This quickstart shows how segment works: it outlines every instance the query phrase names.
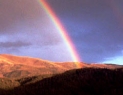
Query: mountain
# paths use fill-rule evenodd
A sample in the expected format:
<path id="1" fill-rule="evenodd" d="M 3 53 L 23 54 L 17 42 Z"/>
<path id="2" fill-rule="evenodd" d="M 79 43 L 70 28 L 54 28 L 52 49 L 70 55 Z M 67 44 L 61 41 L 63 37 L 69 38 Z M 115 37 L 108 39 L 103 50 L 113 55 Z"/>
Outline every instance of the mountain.
<path id="1" fill-rule="evenodd" d="M 79 68 L 75 66 L 74 62 L 72 62 L 67 65 L 62 65 L 62 63 L 57 63 L 53 62 L 40 59 L 36 58 L 24 57 L 11 55 L 5 54 L 1 54 L 0 57 L 0 77 L 15 78 L 27 77 L 32 76 L 43 75 L 47 75 L 61 73 L 68 70 L 73 69 Z"/>
<path id="2" fill-rule="evenodd" d="M 89 64 L 82 62 L 53 62 L 36 58 L 25 57 L 12 55 L 5 54 L 1 54 L 0 57 L 0 95 L 123 95 L 123 91 L 122 93 L 123 87 L 123 66 L 119 65 L 105 64 L 101 64 L 93 63 Z"/>
<path id="3" fill-rule="evenodd" d="M 45 75 L 52 75 L 62 73 L 68 70 L 82 68 L 91 68 L 89 67 L 98 68 L 109 68 L 111 69 L 121 67 L 117 65 L 95 64 L 88 64 L 81 62 L 53 62 L 49 61 L 36 58 L 32 58 L 28 57 L 17 56 L 5 54 L 1 54 L 0 57 L 0 77 L 11 78 L 17 78 L 28 77 L 42 75 L 42 76 Z"/>

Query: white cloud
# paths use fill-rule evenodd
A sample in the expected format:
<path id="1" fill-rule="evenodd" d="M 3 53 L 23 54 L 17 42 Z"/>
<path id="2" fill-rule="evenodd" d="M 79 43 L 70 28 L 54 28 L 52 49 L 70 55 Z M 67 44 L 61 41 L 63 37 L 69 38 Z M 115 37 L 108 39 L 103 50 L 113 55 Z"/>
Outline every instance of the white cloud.
<path id="1" fill-rule="evenodd" d="M 107 58 L 107 60 L 102 63 L 107 63 L 116 64 L 123 65 L 123 56 L 117 56 L 115 57 Z"/>

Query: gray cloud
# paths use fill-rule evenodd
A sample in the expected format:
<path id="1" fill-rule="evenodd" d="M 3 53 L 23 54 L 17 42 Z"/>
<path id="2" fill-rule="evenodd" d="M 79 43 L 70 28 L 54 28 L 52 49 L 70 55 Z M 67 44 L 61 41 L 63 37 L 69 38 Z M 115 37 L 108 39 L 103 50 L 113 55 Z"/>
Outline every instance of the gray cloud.
<path id="1" fill-rule="evenodd" d="M 0 48 L 19 48 L 24 47 L 32 45 L 29 43 L 18 41 L 14 42 L 0 42 Z"/>
<path id="2" fill-rule="evenodd" d="M 8 0 L 10 1 L 6 0 L 0 0 L 0 33 L 5 33 L 9 34 L 7 33 L 13 33 L 17 31 L 10 31 L 11 30 L 15 29 L 15 28 L 19 27 L 20 24 L 24 24 L 25 25 L 30 23 L 31 25 L 32 23 L 32 22 L 42 17 L 43 15 L 44 17 L 44 15 L 43 11 L 38 3 L 38 0 L 37 2 L 34 0 L 10 0 L 12 1 Z M 9 29 L 9 30 L 8 32 L 7 30 Z M 33 24 L 35 24 L 34 22 Z"/>
<path id="3" fill-rule="evenodd" d="M 123 32 L 122 34 L 123 29 L 122 27 L 123 23 L 120 23 L 123 21 L 122 12 L 123 7 L 122 5 L 123 1 L 121 0 L 116 0 L 118 1 L 112 0 L 108 0 L 110 1 L 104 0 L 62 0 L 60 3 L 59 0 L 48 0 L 48 1 L 52 6 L 53 8 L 60 18 L 65 25 L 67 30 L 71 37 L 81 57 L 82 61 L 89 62 L 99 62 L 103 61 L 107 58 L 119 56 L 121 55 L 121 51 L 123 50 Z"/>
<path id="4" fill-rule="evenodd" d="M 30 42 L 30 43 L 44 46 L 47 45 L 54 45 L 58 44 L 62 42 L 62 39 L 59 34 L 56 28 L 53 24 L 49 17 L 47 15 L 43 8 L 40 5 L 38 1 L 34 0 L 10 0 L 12 1 L 4 0 L 0 0 L 0 34 L 4 36 L 5 39 L 5 37 L 10 41 L 17 40 Z M 2 40 L 4 40 L 3 38 Z"/>
<path id="5" fill-rule="evenodd" d="M 24 48 L 29 48 L 32 44 L 27 42 L 17 41 L 12 42 L 10 41 L 5 41 L 7 42 L 3 41 L 5 42 L 0 42 L 0 53 L 6 54 L 4 53 L 9 54 L 16 54 L 21 53 L 21 49 Z"/>
<path id="6" fill-rule="evenodd" d="M 89 62 L 98 62 L 103 61 L 107 58 L 108 58 L 121 55 L 121 51 L 123 50 L 123 32 L 122 23 L 121 23 L 123 19 L 121 13 L 123 8 L 122 4 L 123 0 L 116 0 L 118 1 L 112 0 L 109 1 L 105 0 L 51 0 L 46 0 L 50 4 L 54 11 L 60 19 L 63 24 L 71 37 L 81 57 L 82 61 Z M 59 44 L 64 43 L 56 28 L 50 20 L 47 15 L 38 3 L 37 0 L 0 0 L 0 47 L 1 51 L 6 52 L 14 52 L 16 48 L 20 51 L 19 54 L 23 54 L 30 55 L 37 57 L 39 57 L 40 56 L 36 54 L 38 53 L 44 53 L 40 55 L 46 57 L 44 58 L 48 58 L 55 59 L 55 56 L 62 54 L 57 52 L 59 52 L 60 51 L 59 46 L 60 48 L 64 47 Z M 51 49 L 48 50 L 42 49 L 46 47 Z M 54 54 L 53 55 L 49 55 L 49 52 L 53 52 Z M 26 48 L 30 48 L 26 53 L 24 51 L 28 49 Z M 17 51 L 16 54 L 18 54 L 19 53 Z M 60 58 L 58 58 L 60 61 L 61 56 Z M 53 56 L 53 58 L 50 57 Z M 36 46 L 38 47 L 33 47 Z"/>

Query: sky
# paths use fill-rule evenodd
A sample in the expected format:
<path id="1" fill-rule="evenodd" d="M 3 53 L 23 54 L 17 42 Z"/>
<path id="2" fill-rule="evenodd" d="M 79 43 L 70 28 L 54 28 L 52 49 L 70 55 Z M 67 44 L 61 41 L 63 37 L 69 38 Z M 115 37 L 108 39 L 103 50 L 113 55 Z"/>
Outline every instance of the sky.
<path id="1" fill-rule="evenodd" d="M 63 25 L 71 39 L 80 57 L 81 61 L 88 63 L 104 63 L 123 64 L 123 5 L 123 0 L 45 0 L 50 6 Z M 35 57 L 47 60 L 54 61 L 72 61 L 72 59 L 68 49 L 65 44 L 62 37 L 44 9 L 42 7 L 38 0 L 0 0 L 0 54 L 12 54 L 16 55 L 25 56 Z"/>

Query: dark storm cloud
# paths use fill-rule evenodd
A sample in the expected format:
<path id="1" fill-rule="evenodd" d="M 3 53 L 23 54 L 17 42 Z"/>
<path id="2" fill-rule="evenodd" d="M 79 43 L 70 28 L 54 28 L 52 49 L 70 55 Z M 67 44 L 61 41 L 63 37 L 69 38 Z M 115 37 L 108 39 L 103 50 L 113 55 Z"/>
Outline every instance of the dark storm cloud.
<path id="1" fill-rule="evenodd" d="M 56 30 L 53 24 L 50 20 L 46 15 L 43 8 L 41 8 L 40 3 L 39 5 L 38 0 L 4 0 L 0 0 L 0 34 L 7 38 L 7 39 L 10 38 L 9 40 L 13 40 L 14 37 L 14 40 L 25 40 L 31 43 L 44 46 L 49 45 L 55 45 L 60 43 L 61 42 L 62 42 L 60 38 L 56 32 Z M 11 36 L 11 38 L 9 37 L 7 36 Z"/>
<path id="2" fill-rule="evenodd" d="M 30 23 L 30 24 L 34 21 L 38 19 L 39 17 L 43 16 L 42 11 L 39 5 L 37 4 L 39 3 L 34 1 L 36 0 L 0 0 L 0 33 L 7 33 L 7 34 L 11 32 L 12 33 L 17 31 L 10 31 L 11 30 L 18 25 L 18 26 L 23 23 L 25 24 L 25 25 Z M 29 21 L 28 23 L 25 21 Z M 7 31 L 8 29 L 9 31 Z"/>
<path id="3" fill-rule="evenodd" d="M 112 57 L 120 56 L 123 49 L 123 32 L 122 34 L 123 29 L 122 25 L 123 25 L 122 21 L 123 21 L 122 13 L 123 5 L 122 7 L 123 0 L 44 0 L 49 3 L 51 7 L 58 17 L 63 24 L 71 38 L 77 49 L 81 57 L 82 61 L 89 62 L 99 62 L 109 58 Z M 63 43 L 64 43 L 55 26 L 46 13 L 43 8 L 39 5 L 38 0 L 0 0 L 0 52 L 5 53 L 13 53 L 14 51 L 17 55 L 19 50 L 19 55 L 24 54 L 31 56 L 30 55 L 38 57 L 42 57 L 54 59 L 58 57 L 57 52 L 59 56 L 62 53 L 59 52 L 66 50 L 62 44 Z M 49 52 L 53 52 L 53 58 L 49 57 Z M 41 56 L 36 54 L 40 52 Z M 66 52 L 61 52 L 65 53 L 65 57 L 66 59 Z M 60 59 L 64 59 L 61 57 L 57 58 Z M 49 51 L 47 49 L 43 49 L 47 47 Z"/>
<path id="4" fill-rule="evenodd" d="M 29 43 L 18 41 L 14 42 L 0 42 L 0 48 L 18 48 L 30 46 L 32 44 Z"/>
<path id="5" fill-rule="evenodd" d="M 60 18 L 67 30 L 77 48 L 78 51 L 82 59 L 82 61 L 89 62 L 101 62 L 105 60 L 107 58 L 116 56 L 120 56 L 123 49 L 123 32 L 122 34 L 123 29 L 121 23 L 122 19 L 121 17 L 123 6 L 120 5 L 123 3 L 123 1 L 121 0 L 116 0 L 118 1 L 112 0 L 109 1 L 105 0 L 61 0 L 63 1 L 55 0 L 47 0 Z"/>
<path id="6" fill-rule="evenodd" d="M 110 27 L 110 23 L 106 24 L 108 25 L 104 27 L 104 24 L 102 27 L 100 24 L 100 22 L 98 25 L 94 25 L 94 24 L 89 26 L 89 24 L 84 25 L 87 26 L 80 29 L 82 30 L 76 30 L 81 32 L 77 33 L 75 32 L 77 31 L 73 31 L 73 34 L 71 34 L 72 37 L 74 42 L 76 43 L 77 48 L 79 52 L 82 56 L 82 58 L 84 61 L 91 62 L 101 62 L 105 60 L 105 59 L 110 57 L 117 56 L 121 55 L 121 51 L 123 50 L 123 39 L 122 28 L 118 26 L 117 25 L 112 23 L 112 27 Z M 96 26 L 98 27 L 95 27 Z"/>

